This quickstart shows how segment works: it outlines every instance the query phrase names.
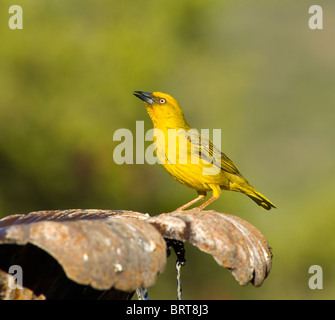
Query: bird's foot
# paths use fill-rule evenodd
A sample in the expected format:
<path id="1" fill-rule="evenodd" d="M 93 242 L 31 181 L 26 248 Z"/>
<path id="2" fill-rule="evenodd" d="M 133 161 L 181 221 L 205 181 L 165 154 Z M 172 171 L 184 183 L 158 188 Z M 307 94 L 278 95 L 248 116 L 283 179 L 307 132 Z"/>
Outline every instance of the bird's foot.
<path id="1" fill-rule="evenodd" d="M 175 213 L 180 212 L 186 212 L 184 213 L 189 212 L 196 212 L 201 211 L 201 208 L 199 207 L 194 207 L 196 208 L 189 209 L 185 210 L 187 209 L 178 208 L 171 213 Z"/>

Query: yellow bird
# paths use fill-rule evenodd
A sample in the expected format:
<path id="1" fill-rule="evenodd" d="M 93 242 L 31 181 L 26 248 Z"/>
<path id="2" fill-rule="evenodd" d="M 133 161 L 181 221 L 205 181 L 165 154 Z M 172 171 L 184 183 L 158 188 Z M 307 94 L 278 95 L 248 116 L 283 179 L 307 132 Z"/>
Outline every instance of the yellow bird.
<path id="1" fill-rule="evenodd" d="M 202 210 L 221 195 L 221 190 L 230 190 L 244 193 L 264 209 L 269 210 L 276 207 L 273 203 L 253 188 L 242 175 L 234 163 L 223 153 L 208 139 L 199 133 L 196 129 L 192 129 L 185 120 L 183 112 L 177 101 L 170 95 L 160 92 L 151 92 L 135 91 L 134 95 L 144 101 L 148 113 L 153 123 L 154 129 L 154 144 L 157 157 L 162 165 L 174 179 L 187 186 L 196 190 L 199 196 L 176 210 L 181 211 L 204 199 L 208 191 L 213 191 L 213 196 L 202 204 L 191 210 L 198 211 Z M 171 136 L 175 138 L 174 141 Z"/>

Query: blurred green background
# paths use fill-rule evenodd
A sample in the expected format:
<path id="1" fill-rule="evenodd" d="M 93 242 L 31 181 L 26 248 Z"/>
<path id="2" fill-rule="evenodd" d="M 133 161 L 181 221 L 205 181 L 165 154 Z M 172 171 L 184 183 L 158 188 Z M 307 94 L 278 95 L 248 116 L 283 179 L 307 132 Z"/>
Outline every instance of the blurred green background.
<path id="1" fill-rule="evenodd" d="M 323 0 L 324 30 L 310 30 L 308 26 L 310 1 L 215 1 L 195 0 L 125 1 L 19 0 L 14 3 L 23 7 L 23 30 L 10 30 L 8 26 L 9 8 L 14 1 L 1 0 L 0 8 L 0 216 L 49 209 L 89 208 L 125 209 L 154 214 L 171 211 L 195 197 L 195 192 L 177 183 L 158 165 L 115 165 L 112 152 L 119 142 L 113 141 L 113 133 L 120 128 L 127 128 L 134 132 L 136 121 L 144 120 L 146 129 L 151 128 L 151 122 L 142 103 L 131 94 L 133 90 L 166 92 L 177 98 L 183 108 L 187 121 L 196 128 L 222 128 L 222 149 L 236 164 L 250 182 L 277 205 L 278 209 L 267 213 L 247 197 L 238 193 L 224 192 L 222 197 L 208 208 L 240 216 L 261 230 L 272 246 L 274 255 L 272 272 L 260 288 L 239 286 L 227 269 L 221 268 L 212 258 L 190 245 L 186 245 L 187 265 L 182 269 L 183 299 L 335 299 L 335 244 L 334 237 L 335 215 L 334 125 L 335 113 L 335 2 Z M 149 291 L 150 299 L 176 299 L 175 257 L 171 256 L 165 271 Z M 323 268 L 323 290 L 312 290 L 308 288 L 309 267 L 315 264 Z"/>

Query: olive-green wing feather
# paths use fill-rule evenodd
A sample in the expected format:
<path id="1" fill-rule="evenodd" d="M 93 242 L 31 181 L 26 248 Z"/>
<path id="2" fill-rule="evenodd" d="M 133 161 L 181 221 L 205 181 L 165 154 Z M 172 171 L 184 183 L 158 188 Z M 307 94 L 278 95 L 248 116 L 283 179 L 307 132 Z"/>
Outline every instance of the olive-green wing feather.
<path id="1" fill-rule="evenodd" d="M 215 165 L 226 172 L 240 176 L 242 176 L 235 164 L 217 147 L 207 137 L 203 136 L 196 130 L 192 129 L 188 131 L 188 140 L 191 144 L 194 151 L 198 153 L 202 157 L 200 158 L 204 160 Z"/>

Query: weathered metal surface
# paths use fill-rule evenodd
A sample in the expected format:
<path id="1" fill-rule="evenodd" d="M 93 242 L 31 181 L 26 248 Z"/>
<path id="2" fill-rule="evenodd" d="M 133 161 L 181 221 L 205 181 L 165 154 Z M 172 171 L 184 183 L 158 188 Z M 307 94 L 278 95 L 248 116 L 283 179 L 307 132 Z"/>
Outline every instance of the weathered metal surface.
<path id="1" fill-rule="evenodd" d="M 212 255 L 219 264 L 229 269 L 237 281 L 243 286 L 249 282 L 259 287 L 270 272 L 272 256 L 267 241 L 260 231 L 244 220 L 238 217 L 213 211 L 196 212 L 192 211 L 167 213 L 151 217 L 147 214 L 129 211 L 95 210 L 72 209 L 74 210 L 37 211 L 26 215 L 13 215 L 0 220 L 0 270 L 7 272 L 9 266 L 15 263 L 23 267 L 26 292 L 7 291 L 1 285 L 10 279 L 5 275 L 0 276 L 0 297 L 23 299 L 28 298 L 32 299 L 44 297 L 50 299 L 130 299 L 137 288 L 153 286 L 157 275 L 163 271 L 166 263 L 167 247 L 171 247 L 175 250 L 180 264 L 185 262 L 183 242 L 190 242 L 201 250 Z"/>
<path id="2" fill-rule="evenodd" d="M 81 299 L 88 300 L 110 300 L 114 299 L 121 300 L 128 300 L 132 298 L 133 292 L 129 293 L 112 288 L 108 290 L 98 290 L 88 286 L 79 284 L 69 279 L 65 273 L 61 265 L 50 255 L 45 251 L 31 244 L 22 245 L 6 244 L 0 245 L 0 269 L 10 272 L 9 266 L 16 265 L 16 267 L 20 266 L 22 270 L 22 285 L 32 291 L 35 296 L 43 296 L 47 299 L 56 300 Z M 14 295 L 16 299 L 24 299 L 24 296 L 18 294 Z M 10 296 L 4 293 L 9 290 L 3 287 L 4 294 L 3 298 Z M 2 285 L 7 286 L 6 282 Z"/>
<path id="3" fill-rule="evenodd" d="M 197 212 L 187 211 L 185 212 L 179 212 L 163 214 L 149 218 L 147 221 L 156 227 L 165 238 L 187 241 L 198 247 L 199 249 L 212 255 L 219 264 L 229 269 L 235 278 L 241 285 L 245 285 L 250 281 L 256 286 L 260 286 L 270 271 L 271 267 L 272 254 L 265 238 L 259 230 L 244 220 L 238 217 L 213 211 L 207 211 Z"/>
<path id="4" fill-rule="evenodd" d="M 44 211 L 31 213 L 27 215 L 16 215 L 0 220 L 0 243 L 25 245 L 29 243 L 42 249 L 55 258 L 62 267 L 69 279 L 83 285 L 89 285 L 98 290 L 106 290 L 113 287 L 118 290 L 129 292 L 133 291 L 141 286 L 148 287 L 154 284 L 157 274 L 164 270 L 166 259 L 166 246 L 164 240 L 156 228 L 144 221 L 148 216 L 144 214 L 129 211 L 91 210 L 58 210 L 56 211 Z"/>
<path id="5" fill-rule="evenodd" d="M 3 228 L 7 226 L 11 226 L 15 224 L 26 224 L 41 221 L 57 221 L 61 222 L 65 221 L 90 220 L 100 220 L 106 218 L 132 218 L 136 219 L 143 220 L 147 219 L 150 215 L 131 211 L 119 210 L 110 210 L 88 209 L 69 209 L 67 210 L 51 210 L 32 212 L 28 214 L 21 214 L 11 215 L 4 218 L 0 220 L 0 228 Z"/>

